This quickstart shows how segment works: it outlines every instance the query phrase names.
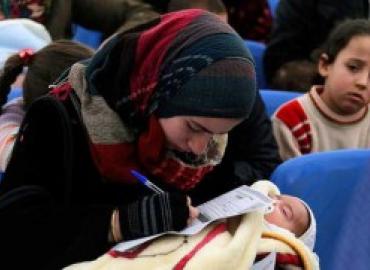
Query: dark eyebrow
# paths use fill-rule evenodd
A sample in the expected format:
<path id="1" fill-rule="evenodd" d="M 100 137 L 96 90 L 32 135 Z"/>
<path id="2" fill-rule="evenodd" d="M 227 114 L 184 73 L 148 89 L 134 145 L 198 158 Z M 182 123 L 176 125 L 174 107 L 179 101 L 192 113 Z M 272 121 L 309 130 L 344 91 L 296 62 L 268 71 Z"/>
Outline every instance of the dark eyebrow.
<path id="1" fill-rule="evenodd" d="M 209 130 L 205 127 L 196 122 L 192 120 L 190 120 L 191 124 L 195 126 L 196 128 L 201 130 L 207 133 L 213 134 L 213 132 Z"/>
<path id="2" fill-rule="evenodd" d="M 205 132 L 212 135 L 216 134 L 217 135 L 221 135 L 226 133 L 228 132 L 223 132 L 217 133 L 210 130 L 196 122 L 192 120 L 190 120 L 191 123 L 197 128 L 198 128 L 204 132 Z"/>
<path id="3" fill-rule="evenodd" d="M 365 61 L 361 59 L 357 58 L 351 58 L 346 61 L 350 63 L 360 64 L 364 65 Z"/>

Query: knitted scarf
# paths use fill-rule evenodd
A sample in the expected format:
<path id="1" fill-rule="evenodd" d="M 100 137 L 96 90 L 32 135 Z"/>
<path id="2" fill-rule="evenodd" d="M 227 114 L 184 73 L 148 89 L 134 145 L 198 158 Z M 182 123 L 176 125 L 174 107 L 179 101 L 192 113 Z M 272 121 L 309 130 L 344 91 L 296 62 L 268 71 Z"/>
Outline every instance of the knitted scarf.
<path id="1" fill-rule="evenodd" d="M 137 169 L 178 189 L 185 190 L 193 188 L 221 159 L 226 146 L 226 136 L 214 136 L 209 145 L 207 153 L 200 157 L 189 154 L 182 154 L 166 149 L 166 140 L 158 121 L 158 117 L 168 117 L 180 115 L 238 118 L 248 117 L 254 102 L 256 88 L 254 66 L 249 52 L 241 39 L 228 25 L 223 23 L 216 15 L 200 10 L 188 10 L 179 12 L 166 14 L 159 19 L 124 33 L 118 33 L 109 40 L 88 63 L 79 63 L 72 66 L 68 81 L 81 100 L 82 117 L 90 138 L 92 155 L 103 177 L 109 180 L 127 183 L 137 183 L 129 171 Z"/>

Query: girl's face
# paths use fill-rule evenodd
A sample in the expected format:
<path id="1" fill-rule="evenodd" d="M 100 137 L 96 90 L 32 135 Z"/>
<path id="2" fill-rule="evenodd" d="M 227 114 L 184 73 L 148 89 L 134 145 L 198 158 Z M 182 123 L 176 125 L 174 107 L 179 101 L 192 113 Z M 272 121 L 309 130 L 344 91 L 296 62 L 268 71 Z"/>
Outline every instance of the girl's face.
<path id="1" fill-rule="evenodd" d="M 335 112 L 342 115 L 350 115 L 358 112 L 368 104 L 370 100 L 370 36 L 355 36 L 350 41 L 337 55 L 337 56 L 333 63 L 329 64 L 327 62 L 327 55 L 323 54 L 320 59 L 319 64 L 319 72 L 325 79 L 324 91 L 321 94 L 321 98 L 327 105 L 331 109 Z"/>
<path id="2" fill-rule="evenodd" d="M 166 138 L 168 148 L 182 152 L 190 152 L 196 155 L 204 154 L 207 149 L 208 144 L 214 134 L 226 134 L 233 128 L 240 123 L 241 123 L 242 119 L 217 118 L 188 116 L 174 116 L 176 117 L 164 118 L 160 118 L 159 122 L 162 128 Z"/>

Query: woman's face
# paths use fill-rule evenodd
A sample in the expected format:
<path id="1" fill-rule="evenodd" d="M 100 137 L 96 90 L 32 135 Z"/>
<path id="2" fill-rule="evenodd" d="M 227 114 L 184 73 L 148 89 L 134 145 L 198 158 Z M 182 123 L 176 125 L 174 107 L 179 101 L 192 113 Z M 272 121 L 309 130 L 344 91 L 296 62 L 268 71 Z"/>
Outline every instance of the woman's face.
<path id="1" fill-rule="evenodd" d="M 242 119 L 218 118 L 191 116 L 174 116 L 176 117 L 164 118 L 160 118 L 159 122 L 162 128 L 166 138 L 168 148 L 182 152 L 190 152 L 196 155 L 204 154 L 207 149 L 207 146 L 212 137 L 216 134 L 226 134 L 237 125 L 242 122 Z"/>
<path id="2" fill-rule="evenodd" d="M 265 220 L 280 227 L 288 230 L 294 233 L 298 237 L 302 235 L 308 228 L 310 223 L 309 213 L 306 207 L 301 200 L 296 197 L 287 195 L 279 195 L 272 197 L 275 201 L 275 206 L 273 211 L 265 216 Z"/>

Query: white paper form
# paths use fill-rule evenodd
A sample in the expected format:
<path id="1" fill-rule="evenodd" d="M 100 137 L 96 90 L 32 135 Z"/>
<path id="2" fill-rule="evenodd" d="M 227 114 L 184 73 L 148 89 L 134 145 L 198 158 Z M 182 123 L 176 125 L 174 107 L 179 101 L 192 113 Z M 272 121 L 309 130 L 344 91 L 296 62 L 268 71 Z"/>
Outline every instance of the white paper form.
<path id="1" fill-rule="evenodd" d="M 203 204 L 198 206 L 201 214 L 199 218 L 204 222 L 211 220 L 217 220 L 215 219 L 225 218 L 241 214 L 258 210 L 264 210 L 272 205 L 272 199 L 258 191 L 255 190 L 247 186 L 243 185 L 238 188 L 231 191 L 222 195 Z"/>
<path id="2" fill-rule="evenodd" d="M 271 210 L 273 201 L 272 199 L 262 193 L 251 188 L 245 185 L 244 185 L 217 197 L 201 205 L 197 206 L 200 212 L 199 216 L 190 226 L 179 232 L 167 232 L 147 237 L 125 242 L 120 243 L 113 248 L 121 252 L 126 251 L 141 244 L 165 234 L 192 235 L 198 233 L 210 223 L 214 221 L 255 211 L 259 211 L 266 212 Z"/>

